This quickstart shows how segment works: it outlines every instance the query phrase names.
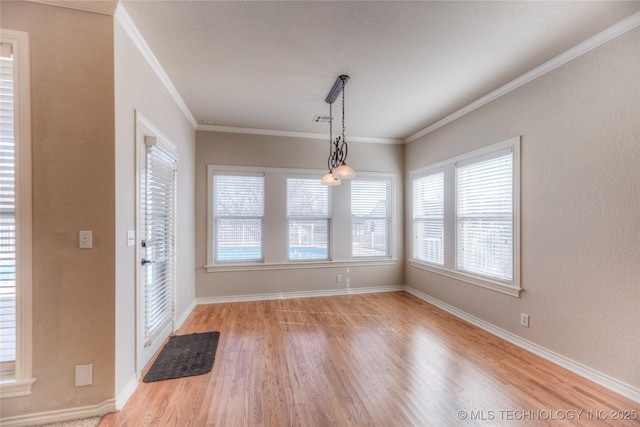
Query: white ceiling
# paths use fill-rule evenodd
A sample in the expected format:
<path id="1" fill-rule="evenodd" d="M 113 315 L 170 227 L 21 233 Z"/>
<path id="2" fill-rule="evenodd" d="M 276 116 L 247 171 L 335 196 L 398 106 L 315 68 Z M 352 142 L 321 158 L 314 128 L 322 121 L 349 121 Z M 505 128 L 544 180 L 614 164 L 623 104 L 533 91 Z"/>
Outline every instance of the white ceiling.
<path id="1" fill-rule="evenodd" d="M 466 2 L 389 1 L 383 2 L 353 1 L 132 1 L 120 1 L 199 124 L 208 121 L 215 126 L 306 133 L 328 133 L 328 124 L 311 122 L 316 114 L 328 114 L 328 104 L 323 102 L 339 74 L 348 74 L 351 78 L 346 87 L 346 122 L 348 136 L 403 140 L 636 12 L 640 9 L 640 2 L 597 1 L 503 2 L 478 1 Z M 339 108 L 334 108 L 334 115 L 339 115 Z"/>

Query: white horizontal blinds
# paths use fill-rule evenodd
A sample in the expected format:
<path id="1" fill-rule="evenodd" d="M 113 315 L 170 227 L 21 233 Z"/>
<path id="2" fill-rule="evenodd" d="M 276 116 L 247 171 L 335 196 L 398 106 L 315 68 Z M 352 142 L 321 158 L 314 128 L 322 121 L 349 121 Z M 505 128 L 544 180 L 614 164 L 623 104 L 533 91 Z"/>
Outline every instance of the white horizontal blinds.
<path id="1" fill-rule="evenodd" d="M 513 278 L 513 156 L 510 150 L 474 162 L 456 165 L 457 269 L 462 271 L 476 274 L 500 281 L 511 283 Z"/>
<path id="2" fill-rule="evenodd" d="M 1 44 L 0 64 L 0 360 L 2 373 L 6 373 L 7 364 L 12 364 L 16 359 L 16 280 L 20 280 L 16 276 L 16 192 L 15 173 L 16 165 L 14 133 L 14 79 L 13 75 L 14 65 L 10 44 Z"/>
<path id="3" fill-rule="evenodd" d="M 145 244 L 146 252 L 145 259 L 152 262 L 144 266 L 145 282 L 145 345 L 150 344 L 153 340 L 173 318 L 174 260 L 175 238 L 176 186 L 176 160 L 159 148 L 153 145 L 146 147 L 145 205 Z"/>
<path id="4" fill-rule="evenodd" d="M 329 187 L 321 184 L 320 180 L 316 177 L 310 178 L 287 177 L 287 211 L 288 233 L 288 260 L 305 260 L 322 259 L 326 260 L 330 258 L 329 249 L 331 217 L 329 201 Z"/>
<path id="5" fill-rule="evenodd" d="M 391 208 L 391 179 L 358 179 L 351 181 L 351 205 L 352 227 L 352 257 L 390 257 Z"/>
<path id="6" fill-rule="evenodd" d="M 264 214 L 265 179 L 263 174 L 245 174 L 222 173 L 213 175 L 214 185 L 214 244 L 215 262 L 248 261 L 254 262 L 263 260 Z"/>
<path id="7" fill-rule="evenodd" d="M 412 195 L 413 205 L 412 219 L 413 235 L 412 255 L 414 259 L 440 265 L 444 265 L 444 173 L 440 172 L 413 179 Z"/>

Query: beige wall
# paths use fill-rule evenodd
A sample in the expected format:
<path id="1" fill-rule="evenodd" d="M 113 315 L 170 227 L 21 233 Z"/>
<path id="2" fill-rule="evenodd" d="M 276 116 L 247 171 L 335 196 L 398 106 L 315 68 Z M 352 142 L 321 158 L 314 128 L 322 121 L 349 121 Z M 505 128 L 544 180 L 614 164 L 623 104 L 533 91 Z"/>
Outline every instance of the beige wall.
<path id="1" fill-rule="evenodd" d="M 407 175 L 413 169 L 518 135 L 522 135 L 521 188 L 522 284 L 525 290 L 519 299 L 407 266 L 406 284 L 481 319 L 634 387 L 640 387 L 640 80 L 640 29 L 636 29 L 585 55 L 407 146 L 405 155 Z M 530 314 L 530 329 L 519 327 L 520 312 Z"/>
<path id="2" fill-rule="evenodd" d="M 198 131 L 196 137 L 196 298 L 206 298 L 287 292 L 330 291 L 345 288 L 346 283 L 336 283 L 336 273 L 349 277 L 351 288 L 385 286 L 398 286 L 403 284 L 402 203 L 403 147 L 379 144 L 349 143 L 349 154 L 348 163 L 357 171 L 397 173 L 394 191 L 397 198 L 396 227 L 394 231 L 396 255 L 399 261 L 393 265 L 371 266 L 352 264 L 348 273 L 345 266 L 339 267 L 306 269 L 302 270 L 244 271 L 207 273 L 204 268 L 207 261 L 207 164 L 324 170 L 328 153 L 328 141 L 320 140 Z M 333 205 L 333 216 L 350 218 L 349 208 Z M 280 194 L 281 200 L 270 200 L 273 206 L 286 206 L 284 194 Z M 334 191 L 348 191 L 346 186 L 334 187 Z M 267 241 L 264 245 L 272 245 L 278 243 Z M 343 234 L 351 235 L 348 228 Z"/>
<path id="3" fill-rule="evenodd" d="M 178 168 L 176 264 L 176 315 L 179 320 L 187 315 L 194 301 L 195 250 L 194 237 L 194 191 L 195 131 L 120 24 L 115 22 L 115 90 L 116 112 L 116 238 L 116 375 L 115 394 L 119 399 L 131 381 L 135 381 L 136 362 L 135 358 L 136 306 L 136 246 L 126 246 L 127 230 L 135 230 L 136 190 L 135 110 L 139 111 L 164 135 L 176 146 L 179 157 Z M 137 243 L 142 239 L 138 236 Z"/>
<path id="4" fill-rule="evenodd" d="M 113 397 L 114 383 L 115 293 L 115 246 L 114 123 L 113 22 L 112 17 L 31 3 L 3 1 L 1 7 L 1 27 L 28 32 L 30 37 L 31 62 L 33 189 L 33 373 L 37 380 L 29 396 L 1 400 L 2 417 L 98 404 Z M 74 387 L 74 365 L 93 363 L 93 386 Z M 78 230 L 93 230 L 93 249 L 78 249 Z"/>

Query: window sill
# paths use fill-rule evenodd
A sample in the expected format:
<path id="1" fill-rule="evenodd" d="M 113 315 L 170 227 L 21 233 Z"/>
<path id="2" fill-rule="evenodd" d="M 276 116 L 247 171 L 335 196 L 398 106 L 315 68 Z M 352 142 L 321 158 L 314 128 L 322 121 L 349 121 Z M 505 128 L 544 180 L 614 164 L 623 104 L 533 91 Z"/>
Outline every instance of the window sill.
<path id="1" fill-rule="evenodd" d="M 409 260 L 409 266 L 428 271 L 447 277 L 462 281 L 474 285 L 519 298 L 523 289 L 520 287 L 515 287 L 507 285 L 503 283 L 469 275 L 456 271 L 454 271 L 439 267 L 415 260 Z"/>
<path id="2" fill-rule="evenodd" d="M 340 261 L 312 261 L 306 262 L 300 261 L 284 263 L 236 264 L 226 265 L 228 264 L 206 265 L 205 268 L 208 273 L 224 272 L 247 271 L 289 270 L 302 269 L 331 268 L 349 267 L 364 266 L 385 266 L 397 264 L 398 259 L 384 259 L 378 258 L 376 259 Z"/>
<path id="3" fill-rule="evenodd" d="M 32 384 L 36 381 L 36 377 L 24 380 L 16 380 L 4 382 L 0 383 L 0 398 L 10 398 L 15 397 L 26 396 L 31 394 L 31 388 Z"/>

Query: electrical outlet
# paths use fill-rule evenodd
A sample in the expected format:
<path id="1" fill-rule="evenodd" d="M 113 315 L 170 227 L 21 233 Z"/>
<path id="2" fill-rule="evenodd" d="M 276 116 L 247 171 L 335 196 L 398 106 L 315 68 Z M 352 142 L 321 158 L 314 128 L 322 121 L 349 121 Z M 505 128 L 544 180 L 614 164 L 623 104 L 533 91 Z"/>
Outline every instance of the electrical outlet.
<path id="1" fill-rule="evenodd" d="M 338 274 L 337 276 L 336 274 L 336 283 L 342 283 L 342 275 Z"/>
<path id="2" fill-rule="evenodd" d="M 529 315 L 524 313 L 521 313 L 520 318 L 520 322 L 521 326 L 525 327 L 529 327 Z"/>

